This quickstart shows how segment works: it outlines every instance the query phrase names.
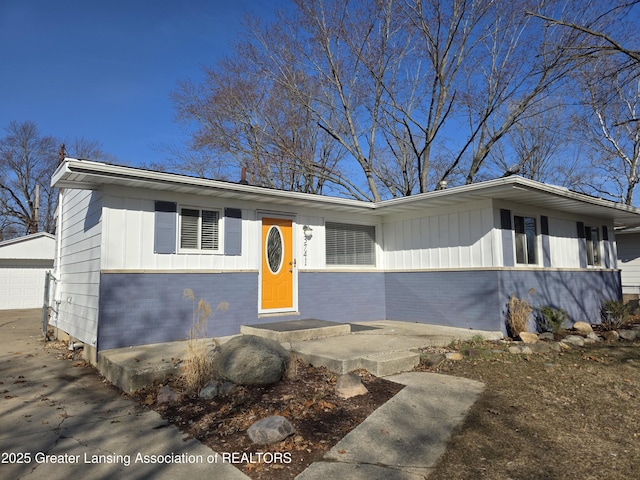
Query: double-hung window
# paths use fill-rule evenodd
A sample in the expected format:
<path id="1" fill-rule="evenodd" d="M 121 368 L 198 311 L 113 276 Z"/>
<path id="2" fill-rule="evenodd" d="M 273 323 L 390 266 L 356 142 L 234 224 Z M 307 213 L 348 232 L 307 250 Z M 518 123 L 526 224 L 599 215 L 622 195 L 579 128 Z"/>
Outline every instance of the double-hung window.
<path id="1" fill-rule="evenodd" d="M 516 263 L 521 264 L 537 264 L 537 234 L 536 219 L 532 217 L 519 216 L 515 215 L 514 218 L 515 242 L 516 252 Z"/>
<path id="2" fill-rule="evenodd" d="M 587 253 L 587 264 L 589 265 L 596 266 L 601 264 L 600 257 L 599 245 L 600 241 L 599 236 L 599 231 L 597 227 L 591 227 L 585 226 L 586 251 Z"/>
<path id="3" fill-rule="evenodd" d="M 180 209 L 180 224 L 179 241 L 180 249 L 188 251 L 217 251 L 219 248 L 219 212 L 215 210 L 210 210 L 186 207 Z"/>
<path id="4" fill-rule="evenodd" d="M 370 225 L 362 225 L 346 224 L 334 222 L 325 222 L 326 264 L 331 265 L 375 266 L 375 227 Z"/>

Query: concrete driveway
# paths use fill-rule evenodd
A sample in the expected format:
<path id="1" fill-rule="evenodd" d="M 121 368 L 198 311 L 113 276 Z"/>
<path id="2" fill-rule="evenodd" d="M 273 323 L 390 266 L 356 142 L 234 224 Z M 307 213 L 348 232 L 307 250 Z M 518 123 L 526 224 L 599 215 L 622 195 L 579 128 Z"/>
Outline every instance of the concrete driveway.
<path id="1" fill-rule="evenodd" d="M 220 457 L 196 440 L 187 440 L 178 429 L 168 424 L 155 412 L 139 408 L 137 403 L 121 395 L 119 391 L 102 381 L 94 369 L 60 358 L 59 351 L 45 350 L 40 330 L 41 310 L 0 311 L 0 479 L 52 479 L 85 478 L 94 480 L 119 478 L 136 479 L 248 479 L 245 475 L 228 463 L 222 463 Z"/>

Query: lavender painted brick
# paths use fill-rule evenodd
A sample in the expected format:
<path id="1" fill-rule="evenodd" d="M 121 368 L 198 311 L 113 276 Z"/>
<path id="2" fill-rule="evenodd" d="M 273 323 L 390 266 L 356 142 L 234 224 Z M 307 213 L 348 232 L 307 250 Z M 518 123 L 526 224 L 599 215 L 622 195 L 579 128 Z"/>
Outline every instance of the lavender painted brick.
<path id="1" fill-rule="evenodd" d="M 616 271 L 588 270 L 512 269 L 401 272 L 299 272 L 299 318 L 314 318 L 342 322 L 390 319 L 495 331 L 505 329 L 507 303 L 511 294 L 527 299 L 536 307 L 546 305 L 567 310 L 572 321 L 582 320 L 591 323 L 599 322 L 599 307 L 602 300 L 621 298 L 620 272 Z M 209 323 L 209 335 L 216 336 L 239 333 L 240 326 L 276 321 L 273 316 L 258 317 L 258 272 L 218 273 L 164 273 L 160 274 L 124 273 L 103 273 L 101 277 L 98 346 L 99 350 L 135 345 L 181 340 L 187 338 L 192 318 L 192 303 L 183 297 L 184 288 L 191 288 L 198 298 L 204 298 L 214 307 L 221 302 L 227 302 L 230 308 L 226 313 L 216 312 Z M 285 320 L 292 316 L 284 314 L 280 319 Z"/>
<path id="2" fill-rule="evenodd" d="M 299 277 L 299 307 L 301 318 L 314 318 L 340 322 L 381 320 L 385 318 L 385 293 L 384 272 L 332 272 L 300 272 Z"/>
<path id="3" fill-rule="evenodd" d="M 165 342 L 186 339 L 192 322 L 193 304 L 183 296 L 184 289 L 191 288 L 197 298 L 203 298 L 215 309 L 220 302 L 227 302 L 230 308 L 225 312 L 214 312 L 208 323 L 209 335 L 220 336 L 238 333 L 240 325 L 254 322 L 257 314 L 258 277 L 257 272 L 241 272 L 220 274 L 200 273 L 105 273 L 101 275 L 98 344 L 98 349 L 102 350 L 134 345 Z"/>
<path id="4" fill-rule="evenodd" d="M 388 319 L 495 331 L 500 329 L 500 318 L 498 308 L 498 272 L 489 270 L 465 271 L 451 271 L 389 272 L 385 275 L 386 292 L 386 313 Z"/>
<path id="5" fill-rule="evenodd" d="M 600 306 L 603 301 L 613 299 L 620 299 L 622 295 L 620 271 L 593 270 L 506 270 L 500 272 L 500 294 L 499 303 L 502 307 L 502 315 L 506 318 L 507 304 L 511 294 L 527 300 L 535 307 L 548 306 L 556 308 L 562 308 L 568 312 L 570 321 L 585 321 L 589 323 L 600 323 Z"/>

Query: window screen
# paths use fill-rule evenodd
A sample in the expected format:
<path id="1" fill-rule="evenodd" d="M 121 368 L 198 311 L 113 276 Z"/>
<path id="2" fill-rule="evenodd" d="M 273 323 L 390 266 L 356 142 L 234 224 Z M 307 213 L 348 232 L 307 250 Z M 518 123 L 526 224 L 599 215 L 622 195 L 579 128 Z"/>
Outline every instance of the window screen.
<path id="1" fill-rule="evenodd" d="M 325 226 L 326 232 L 326 264 L 331 265 L 375 265 L 375 226 L 345 224 L 333 222 L 326 222 Z"/>

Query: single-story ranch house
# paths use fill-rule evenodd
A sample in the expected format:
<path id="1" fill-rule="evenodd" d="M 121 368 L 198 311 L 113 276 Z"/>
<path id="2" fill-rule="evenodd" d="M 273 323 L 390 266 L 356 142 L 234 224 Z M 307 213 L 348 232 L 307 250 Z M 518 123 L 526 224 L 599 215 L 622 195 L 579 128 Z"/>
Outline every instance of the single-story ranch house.
<path id="1" fill-rule="evenodd" d="M 210 336 L 237 334 L 241 326 L 282 320 L 311 318 L 343 322 L 387 319 L 505 332 L 506 307 L 511 294 L 528 300 L 535 306 L 549 305 L 566 309 L 572 321 L 598 322 L 601 301 L 621 298 L 621 283 L 616 254 L 614 227 L 640 224 L 639 209 L 514 176 L 374 203 L 265 188 L 67 158 L 53 175 L 52 185 L 60 189 L 55 275 L 58 280 L 53 298 L 51 324 L 84 343 L 97 354 L 105 349 L 186 339 L 192 320 L 192 302 L 182 296 L 187 287 L 214 306 L 226 301 L 229 310 L 217 313 L 209 323 Z"/>

